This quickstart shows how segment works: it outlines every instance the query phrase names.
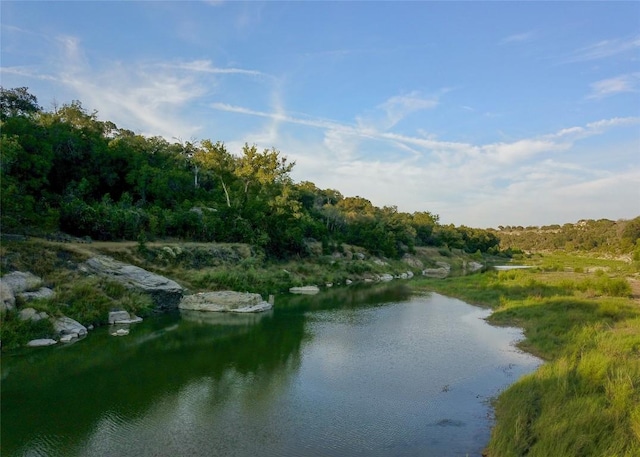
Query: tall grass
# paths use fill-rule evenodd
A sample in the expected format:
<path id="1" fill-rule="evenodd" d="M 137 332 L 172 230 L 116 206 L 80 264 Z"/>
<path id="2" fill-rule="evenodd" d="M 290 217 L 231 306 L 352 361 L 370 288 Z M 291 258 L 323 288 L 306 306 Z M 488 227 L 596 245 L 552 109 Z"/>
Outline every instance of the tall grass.
<path id="1" fill-rule="evenodd" d="M 503 457 L 518 456 L 538 457 L 560 456 L 640 456 L 640 304 L 631 298 L 631 289 L 624 276 L 631 273 L 629 265 L 622 262 L 564 255 L 533 259 L 541 267 L 531 270 L 515 270 L 437 281 L 433 280 L 416 282 L 417 286 L 456 296 L 495 309 L 489 320 L 496 325 L 515 325 L 523 328 L 526 338 L 519 346 L 547 360 L 536 372 L 521 379 L 501 394 L 495 401 L 496 421 L 486 455 Z"/>

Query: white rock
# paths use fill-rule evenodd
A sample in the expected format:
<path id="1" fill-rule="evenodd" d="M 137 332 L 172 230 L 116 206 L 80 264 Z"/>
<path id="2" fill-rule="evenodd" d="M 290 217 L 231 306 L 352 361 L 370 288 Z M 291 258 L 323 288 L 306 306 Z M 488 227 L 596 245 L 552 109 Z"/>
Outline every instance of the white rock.
<path id="1" fill-rule="evenodd" d="M 29 341 L 26 345 L 30 347 L 35 347 L 48 346 L 53 345 L 57 343 L 56 340 L 50 339 L 36 339 Z"/>
<path id="2" fill-rule="evenodd" d="M 40 316 L 36 310 L 32 308 L 25 308 L 20 310 L 18 314 L 18 318 L 23 321 L 30 320 L 37 321 L 41 319 Z"/>
<path id="3" fill-rule="evenodd" d="M 352 284 L 353 282 L 352 280 L 348 279 L 346 279 L 345 284 L 348 285 Z"/>
<path id="4" fill-rule="evenodd" d="M 129 330 L 127 329 L 118 329 L 118 330 L 110 334 L 113 336 L 125 336 L 129 334 Z"/>
<path id="5" fill-rule="evenodd" d="M 68 343 L 72 341 L 73 339 L 77 339 L 78 338 L 78 334 L 67 334 L 60 337 L 60 342 L 64 343 Z"/>
<path id="6" fill-rule="evenodd" d="M 379 276 L 379 280 L 385 282 L 386 282 L 390 281 L 394 279 L 392 275 L 390 274 L 383 274 Z"/>
<path id="7" fill-rule="evenodd" d="M 83 325 L 76 321 L 68 317 L 64 316 L 63 317 L 52 319 L 52 321 L 54 328 L 60 335 L 75 334 L 79 336 L 83 336 L 87 334 L 87 329 Z"/>

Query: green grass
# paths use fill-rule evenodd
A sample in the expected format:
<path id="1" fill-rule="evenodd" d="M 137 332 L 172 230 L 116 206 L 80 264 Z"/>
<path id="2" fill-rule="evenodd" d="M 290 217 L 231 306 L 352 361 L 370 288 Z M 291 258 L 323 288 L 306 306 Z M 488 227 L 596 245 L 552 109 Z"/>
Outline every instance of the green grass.
<path id="1" fill-rule="evenodd" d="M 489 319 L 493 324 L 523 327 L 526 339 L 519 344 L 521 348 L 541 357 L 546 361 L 536 372 L 521 379 L 501 394 L 495 401 L 496 422 L 487 451 L 488 456 L 510 457 L 587 456 L 640 456 L 640 303 L 631 298 L 631 289 L 625 277 L 633 273 L 635 266 L 616 260 L 554 254 L 547 256 L 535 256 L 526 261 L 538 265 L 537 269 L 504 271 L 443 280 L 420 280 L 413 283 L 417 288 L 433 290 L 495 309 Z"/>

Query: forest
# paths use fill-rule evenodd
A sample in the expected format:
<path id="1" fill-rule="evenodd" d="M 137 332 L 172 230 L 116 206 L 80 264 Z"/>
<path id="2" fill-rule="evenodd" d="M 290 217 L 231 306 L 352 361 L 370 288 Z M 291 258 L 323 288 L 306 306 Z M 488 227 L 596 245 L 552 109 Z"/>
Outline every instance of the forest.
<path id="1" fill-rule="evenodd" d="M 336 189 L 321 189 L 311 182 L 294 182 L 290 174 L 295 165 L 275 148 L 259 150 L 256 145 L 247 144 L 236 154 L 219 141 L 169 141 L 160 137 L 147 137 L 98 118 L 98 112 L 86 110 L 80 101 L 75 100 L 47 111 L 38 105 L 37 97 L 25 87 L 0 90 L 2 212 L 1 221 L 3 232 L 42 236 L 58 232 L 94 240 L 128 240 L 141 241 L 171 238 L 196 241 L 249 243 L 273 258 L 289 258 L 308 255 L 307 240 L 320 241 L 327 254 L 344 243 L 363 247 L 373 254 L 396 258 L 421 246 L 439 246 L 474 253 L 494 253 L 499 251 L 499 236 L 492 231 L 467 227 L 440 224 L 438 215 L 425 211 L 410 213 L 401 212 L 394 206 L 377 207 L 364 197 L 345 197 Z"/>

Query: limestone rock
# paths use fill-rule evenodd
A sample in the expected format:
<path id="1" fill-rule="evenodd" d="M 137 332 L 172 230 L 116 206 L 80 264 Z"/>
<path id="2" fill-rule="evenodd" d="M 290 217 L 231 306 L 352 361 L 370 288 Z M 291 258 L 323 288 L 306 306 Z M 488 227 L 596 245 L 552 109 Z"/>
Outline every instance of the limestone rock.
<path id="1" fill-rule="evenodd" d="M 179 305 L 180 310 L 223 312 L 235 312 L 240 313 L 265 311 L 271 309 L 272 305 L 264 301 L 260 294 L 235 292 L 233 291 L 220 291 L 216 292 L 207 292 L 184 296 Z"/>
<path id="2" fill-rule="evenodd" d="M 8 311 L 15 309 L 15 296 L 11 287 L 0 279 L 0 314 L 4 314 Z"/>
<path id="3" fill-rule="evenodd" d="M 35 347 L 48 346 L 53 345 L 57 343 L 56 340 L 50 339 L 36 339 L 29 341 L 26 345 L 30 347 Z"/>
<path id="4" fill-rule="evenodd" d="M 24 272 L 14 271 L 3 276 L 0 280 L 2 283 L 8 285 L 12 290 L 14 295 L 27 291 L 31 291 L 39 289 L 43 283 L 42 279 L 29 272 Z"/>
<path id="5" fill-rule="evenodd" d="M 390 281 L 394 279 L 392 275 L 387 273 L 388 274 L 383 274 L 379 275 L 379 280 L 385 282 L 386 282 Z"/>
<path id="6" fill-rule="evenodd" d="M 61 335 L 71 335 L 76 334 L 78 337 L 87 335 L 87 329 L 83 325 L 76 321 L 68 317 L 64 316 L 63 317 L 51 319 L 55 330 Z"/>
<path id="7" fill-rule="evenodd" d="M 402 261 L 412 268 L 417 268 L 421 269 L 425 267 L 422 261 L 414 257 L 409 254 L 405 254 L 402 259 Z"/>
<path id="8" fill-rule="evenodd" d="M 49 288 L 43 287 L 35 291 L 18 293 L 20 294 L 18 295 L 26 301 L 30 301 L 40 299 L 44 299 L 53 297 L 54 291 Z"/>
<path id="9" fill-rule="evenodd" d="M 142 322 L 143 319 L 135 315 L 130 315 L 127 311 L 121 310 L 109 312 L 108 318 L 108 322 L 110 325 L 117 324 L 129 324 Z"/>
<path id="10" fill-rule="evenodd" d="M 36 322 L 44 318 L 47 318 L 48 316 L 46 312 L 39 312 L 32 308 L 25 308 L 19 311 L 18 318 L 23 321 L 30 320 Z"/>
<path id="11" fill-rule="evenodd" d="M 295 287 L 291 287 L 289 290 L 290 293 L 298 294 L 302 294 L 313 295 L 318 293 L 319 292 L 319 288 L 315 285 L 311 285 L 309 286 Z"/>
<path id="12" fill-rule="evenodd" d="M 69 343 L 73 340 L 78 338 L 78 335 L 76 334 L 68 334 L 60 337 L 60 342 L 63 343 Z"/>
<path id="13" fill-rule="evenodd" d="M 86 261 L 81 267 L 86 272 L 95 274 L 109 278 L 118 282 L 129 288 L 149 294 L 152 298 L 156 306 L 156 310 L 161 311 L 173 309 L 177 307 L 182 297 L 184 290 L 179 284 L 172 280 L 132 265 L 123 263 L 107 256 L 97 256 Z"/>

